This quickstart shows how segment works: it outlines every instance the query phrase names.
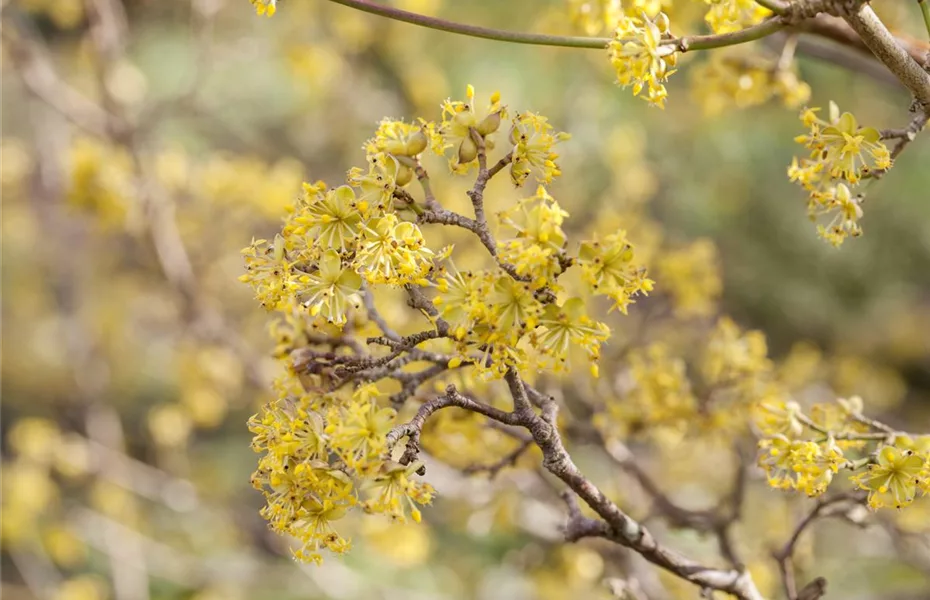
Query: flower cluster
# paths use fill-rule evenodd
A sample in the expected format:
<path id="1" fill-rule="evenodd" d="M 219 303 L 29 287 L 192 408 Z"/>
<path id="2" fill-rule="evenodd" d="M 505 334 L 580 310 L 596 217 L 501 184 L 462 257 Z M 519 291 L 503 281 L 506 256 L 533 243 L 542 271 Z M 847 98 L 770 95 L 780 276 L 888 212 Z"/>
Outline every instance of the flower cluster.
<path id="1" fill-rule="evenodd" d="M 461 174 L 478 165 L 479 143 L 486 153 L 494 149 L 496 143 L 491 134 L 497 132 L 503 120 L 507 118 L 506 106 L 501 105 L 499 93 L 492 94 L 489 105 L 480 113 L 475 110 L 475 89 L 469 85 L 466 91 L 466 101 L 446 100 L 442 106 L 442 118 L 439 126 L 431 129 L 434 150 L 441 153 L 450 148 L 454 149 L 448 163 L 455 174 Z M 546 117 L 530 112 L 518 114 L 512 119 L 508 137 L 511 178 L 515 186 L 522 187 L 531 173 L 541 182 L 548 184 L 561 173 L 556 162 L 559 155 L 552 150 L 555 145 L 570 138 L 569 134 L 562 132 L 554 132 Z"/>
<path id="2" fill-rule="evenodd" d="M 654 344 L 642 350 L 632 352 L 629 358 L 631 379 L 629 390 L 624 390 L 622 402 L 609 402 L 606 406 L 606 411 L 595 415 L 594 424 L 605 438 L 622 438 L 644 431 L 653 431 L 663 428 L 679 431 L 687 428 L 696 415 L 698 404 L 686 373 L 685 360 L 670 355 L 669 348 L 662 344 Z"/>
<path id="3" fill-rule="evenodd" d="M 583 279 L 592 294 L 607 296 L 613 303 L 613 307 L 625 314 L 628 306 L 637 294 L 646 294 L 654 288 L 654 281 L 648 278 L 646 270 L 636 259 L 633 246 L 628 240 L 625 230 L 619 230 L 602 238 L 597 237 L 582 244 L 576 260 L 581 267 Z"/>
<path id="4" fill-rule="evenodd" d="M 354 508 L 360 507 L 369 512 L 385 514 L 398 521 L 404 521 L 408 515 L 415 521 L 421 520 L 417 505 L 431 503 L 432 488 L 409 477 L 420 465 L 401 466 L 387 456 L 386 437 L 395 420 L 394 410 L 378 406 L 378 389 L 372 385 L 360 385 L 351 391 L 342 390 L 324 394 L 309 394 L 292 382 L 279 381 L 279 398 L 250 419 L 249 428 L 254 435 L 252 448 L 263 455 L 251 480 L 254 487 L 262 491 L 268 503 L 261 512 L 274 531 L 295 536 L 302 544 L 294 554 L 299 561 L 322 561 L 321 549 L 344 554 L 351 545 L 336 529 L 336 523 Z"/>
<path id="5" fill-rule="evenodd" d="M 762 453 L 758 463 L 766 472 L 769 485 L 778 489 L 792 489 L 802 491 L 809 496 L 820 496 L 831 482 L 835 473 L 847 463 L 843 454 L 832 438 L 820 443 L 790 439 L 780 434 L 760 442 Z"/>
<path id="6" fill-rule="evenodd" d="M 129 199 L 133 191 L 131 161 L 127 154 L 120 149 L 111 147 L 89 138 L 76 138 L 70 153 L 71 183 L 67 198 L 68 204 L 77 210 L 91 212 L 97 217 L 101 226 L 106 228 L 123 226 L 130 209 Z"/>
<path id="7" fill-rule="evenodd" d="M 664 83 L 673 72 L 677 61 L 675 46 L 661 43 L 664 37 L 669 36 L 669 18 L 660 11 L 652 20 L 644 14 L 632 17 L 624 15 L 618 19 L 613 38 L 608 45 L 609 59 L 616 72 L 618 83 L 625 88 L 632 86 L 634 95 L 638 96 L 645 90 L 644 99 L 656 106 L 663 108 L 667 93 Z"/>
<path id="8" fill-rule="evenodd" d="M 744 51 L 722 51 L 711 53 L 708 60 L 691 71 L 691 86 L 695 97 L 707 115 L 717 115 L 730 107 L 745 108 L 762 104 L 776 97 L 785 107 L 796 108 L 809 100 L 811 90 L 809 85 L 799 79 L 796 66 L 781 68 L 776 60 L 760 56 L 747 55 Z"/>
<path id="9" fill-rule="evenodd" d="M 722 283 L 716 246 L 708 239 L 700 239 L 685 247 L 663 253 L 659 258 L 656 270 L 666 292 L 671 296 L 676 316 L 683 317 L 707 316 L 713 313 L 722 290 Z"/>
<path id="10" fill-rule="evenodd" d="M 789 178 L 809 192 L 808 212 L 811 219 L 832 215 L 832 219 L 825 225 L 818 224 L 818 234 L 835 246 L 839 246 L 848 236 L 859 236 L 862 232 L 859 222 L 862 216 L 861 197 L 853 194 L 850 188 L 859 184 L 862 179 L 874 172 L 888 170 L 892 163 L 888 148 L 882 143 L 879 131 L 873 128 L 861 127 L 851 113 L 840 113 L 837 106 L 831 102 L 828 121 L 821 119 L 816 114 L 819 109 L 804 109 L 800 119 L 810 131 L 807 135 L 798 136 L 795 140 L 810 150 L 809 158 L 799 160 L 795 158 L 788 170 Z"/>
<path id="11" fill-rule="evenodd" d="M 767 357 L 764 337 L 757 331 L 742 332 L 730 319 L 724 318 L 719 321 L 699 354 L 692 358 L 695 368 L 691 368 L 684 352 L 677 354 L 668 344 L 654 343 L 641 350 L 635 349 L 628 354 L 630 369 L 621 373 L 614 382 L 616 397 L 608 397 L 603 410 L 594 416 L 594 424 L 606 439 L 637 434 L 673 439 L 712 431 L 716 434 L 739 435 L 745 433 L 747 420 L 760 405 L 772 402 L 780 394 L 771 361 Z"/>
<path id="12" fill-rule="evenodd" d="M 764 334 L 759 331 L 742 332 L 735 322 L 728 318 L 721 318 L 708 341 L 702 366 L 702 376 L 711 386 L 723 386 L 751 379 L 772 369 L 771 361 L 767 358 L 767 345 Z"/>
<path id="13" fill-rule="evenodd" d="M 758 23 L 772 13 L 754 0 L 704 0 L 710 6 L 705 16 L 705 20 L 714 33 L 721 34 L 737 31 Z"/>
<path id="14" fill-rule="evenodd" d="M 568 9 L 571 20 L 589 35 L 594 36 L 606 31 L 612 31 L 620 19 L 624 16 L 634 16 L 645 13 L 650 18 L 654 17 L 665 7 L 671 4 L 671 0 L 568 0 Z"/>
<path id="15" fill-rule="evenodd" d="M 419 521 L 418 505 L 429 503 L 434 490 L 418 479 L 419 463 L 393 454 L 395 409 L 424 382 L 405 366 L 424 361 L 433 365 L 427 373 L 468 372 L 469 381 L 502 377 L 509 371 L 567 371 L 575 353 L 585 356 L 593 376 L 610 328 L 588 314 L 594 296 L 607 296 L 623 313 L 636 295 L 648 293 L 653 285 L 622 230 L 571 246 L 563 226 L 568 214 L 545 187 L 560 174 L 553 147 L 569 135 L 555 132 L 545 117 L 529 111 L 510 117 L 507 150 L 492 169 L 488 164 L 496 133 L 508 117 L 499 95 L 493 94 L 486 110 L 475 111 L 475 89 L 468 85 L 465 101 L 444 101 L 439 122 L 384 119 L 364 146 L 366 166 L 348 169 L 345 186 L 329 187 L 323 182 L 305 183 L 274 240 L 254 240 L 243 252 L 247 270 L 240 280 L 251 285 L 261 306 L 282 316 L 271 328 L 276 341 L 274 356 L 282 362 L 286 373 L 277 383 L 278 398 L 250 421 L 255 450 L 263 455 L 252 481 L 267 497 L 263 514 L 275 531 L 295 536 L 303 544 L 296 557 L 319 562 L 323 548 L 341 554 L 349 543 L 336 529 L 336 522 L 353 509 Z M 478 169 L 470 194 L 475 218 L 454 212 L 438 200 L 424 162 L 430 153 L 444 156 L 454 176 Z M 430 247 L 425 227 L 450 226 L 474 234 L 487 267 L 460 271 L 452 260 L 453 247 Z M 519 187 L 534 179 L 536 193 L 496 212 L 500 239 L 495 238 L 485 215 L 487 181 L 509 166 L 511 181 Z M 413 317 L 388 320 L 378 312 L 378 301 L 406 293 Z M 587 283 L 580 295 L 568 296 L 559 280 L 567 272 Z M 404 337 L 395 330 L 412 325 L 425 316 L 430 326 Z M 376 386 L 382 383 L 394 392 L 390 409 Z M 474 264 L 475 247 L 462 256 Z"/>
<path id="16" fill-rule="evenodd" d="M 277 0 L 250 0 L 256 11 L 256 14 L 260 16 L 264 15 L 270 17 L 274 15 L 276 11 L 276 6 Z"/>
<path id="17" fill-rule="evenodd" d="M 759 405 L 754 424 L 761 435 L 759 465 L 767 472 L 769 484 L 776 488 L 802 491 L 810 496 L 822 495 L 841 468 L 856 471 L 849 479 L 859 488 L 868 491 L 867 505 L 874 510 L 883 507 L 901 508 L 910 504 L 920 495 L 930 493 L 930 436 L 918 437 L 896 432 L 884 425 L 862 416 L 862 398 L 854 397 L 849 399 L 839 399 L 834 403 L 813 405 L 808 416 L 796 402 L 764 402 Z M 876 444 L 871 451 L 868 444 Z"/>

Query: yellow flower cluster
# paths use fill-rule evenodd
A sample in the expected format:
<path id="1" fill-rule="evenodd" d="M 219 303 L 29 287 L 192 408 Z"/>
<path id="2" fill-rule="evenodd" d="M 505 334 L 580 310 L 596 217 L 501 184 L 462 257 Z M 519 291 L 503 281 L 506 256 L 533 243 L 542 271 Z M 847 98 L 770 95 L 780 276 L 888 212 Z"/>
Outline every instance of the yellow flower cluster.
<path id="1" fill-rule="evenodd" d="M 662 289 L 671 296 L 676 316 L 683 317 L 691 317 L 708 316 L 713 313 L 722 290 L 722 283 L 716 246 L 708 239 L 700 239 L 683 248 L 669 251 L 660 256 L 657 265 L 657 274 L 662 283 Z"/>
<path id="2" fill-rule="evenodd" d="M 465 173 L 470 167 L 477 166 L 478 143 L 471 131 L 475 131 L 482 137 L 485 148 L 489 151 L 495 148 L 494 138 L 487 137 L 499 130 L 502 120 L 507 117 L 506 108 L 500 103 L 500 94 L 496 92 L 491 95 L 490 102 L 484 111 L 478 112 L 475 105 L 475 90 L 470 84 L 466 90 L 466 100 L 462 101 L 448 99 L 442 105 L 442 115 L 440 127 L 442 143 L 440 149 L 453 148 L 453 153 L 449 160 L 450 169 L 457 174 Z"/>
<path id="3" fill-rule="evenodd" d="M 721 34 L 737 31 L 758 23 L 772 13 L 754 0 L 704 0 L 710 7 L 705 16 L 705 20 L 714 33 Z"/>
<path id="4" fill-rule="evenodd" d="M 260 16 L 264 15 L 270 17 L 274 15 L 276 11 L 276 6 L 277 0 L 250 0 L 256 11 L 256 14 Z"/>
<path id="5" fill-rule="evenodd" d="M 123 150 L 109 146 L 101 142 L 88 138 L 79 137 L 75 140 L 70 153 L 71 184 L 68 192 L 67 203 L 76 209 L 92 213 L 96 216 L 100 225 L 106 228 L 124 226 L 129 211 L 133 188 L 132 170 L 130 158 Z"/>
<path id="6" fill-rule="evenodd" d="M 475 370 L 493 376 L 502 376 L 509 368 L 528 369 L 534 363 L 538 369 L 548 368 L 561 371 L 568 368 L 570 350 L 574 347 L 584 350 L 591 363 L 591 370 L 596 376 L 601 344 L 609 337 L 609 327 L 589 317 L 582 298 L 572 298 L 561 304 L 545 300 L 530 282 L 520 281 L 501 271 L 460 272 L 451 268 L 438 280 L 436 286 L 437 293 L 433 301 L 441 317 L 450 324 L 452 337 L 456 342 L 456 357 L 449 363 L 453 368 L 469 360 Z M 481 349 L 480 359 L 468 357 L 471 349 Z"/>
<path id="7" fill-rule="evenodd" d="M 418 464 L 403 466 L 386 457 L 386 437 L 395 421 L 394 409 L 378 407 L 378 389 L 371 384 L 324 394 L 309 394 L 293 382 L 280 381 L 279 386 L 280 397 L 249 420 L 249 428 L 254 435 L 252 448 L 263 455 L 252 478 L 252 485 L 264 494 L 267 504 L 261 512 L 275 532 L 292 535 L 302 543 L 294 553 L 297 560 L 320 562 L 322 549 L 344 554 L 351 544 L 335 530 L 335 524 L 354 508 L 360 507 L 368 512 L 385 514 L 398 521 L 404 521 L 408 515 L 416 521 L 421 520 L 417 504 L 431 503 L 433 491 L 429 485 L 412 480 L 409 476 L 419 468 Z"/>
<path id="8" fill-rule="evenodd" d="M 500 221 L 505 228 L 513 233 L 514 237 L 499 242 L 499 251 L 502 259 L 515 266 L 518 274 L 532 279 L 532 288 L 538 289 L 555 280 L 562 269 L 560 261 L 568 238 L 561 227 L 565 217 L 569 216 L 549 194 L 543 186 L 539 186 L 535 195 L 519 202 L 513 207 L 499 213 Z"/>
<path id="9" fill-rule="evenodd" d="M 636 260 L 633 245 L 628 241 L 625 230 L 619 230 L 602 238 L 597 237 L 582 244 L 579 251 L 577 261 L 581 267 L 583 280 L 588 286 L 592 294 L 605 296 L 614 302 L 613 307 L 625 314 L 629 305 L 637 294 L 646 294 L 654 288 L 654 281 L 648 278 L 646 268 Z"/>
<path id="10" fill-rule="evenodd" d="M 721 50 L 710 54 L 710 59 L 691 70 L 690 81 L 694 96 L 701 105 L 704 113 L 708 115 L 718 115 L 732 106 L 745 108 L 762 104 L 773 98 L 779 99 L 785 107 L 796 108 L 809 100 L 811 91 L 810 86 L 799 79 L 796 67 L 780 68 L 777 61 L 760 56 L 747 55 L 745 50 L 734 51 Z"/>
<path id="11" fill-rule="evenodd" d="M 832 438 L 821 443 L 799 440 L 791 440 L 781 434 L 761 441 L 760 446 L 763 451 L 758 464 L 766 471 L 769 485 L 778 489 L 793 489 L 802 491 L 809 496 L 820 496 L 832 482 L 833 476 L 846 462 L 842 452 Z"/>
<path id="12" fill-rule="evenodd" d="M 639 16 L 621 16 L 617 22 L 613 38 L 608 45 L 609 59 L 617 74 L 617 82 L 625 88 L 631 86 L 634 95 L 638 96 L 645 90 L 643 98 L 653 105 L 663 108 L 667 93 L 664 83 L 673 72 L 677 61 L 676 51 L 674 45 L 662 45 L 662 39 L 669 36 L 669 18 L 661 11 L 652 19 L 643 14 Z"/>
<path id="13" fill-rule="evenodd" d="M 629 357 L 630 371 L 632 378 L 632 388 L 624 393 L 622 402 L 608 402 L 605 411 L 594 416 L 594 424 L 605 438 L 622 438 L 644 431 L 653 431 L 663 428 L 679 431 L 686 430 L 696 415 L 698 404 L 693 394 L 687 374 L 685 361 L 680 358 L 671 356 L 668 347 L 662 344 L 654 344 L 644 349 L 632 352 Z"/>
<path id="14" fill-rule="evenodd" d="M 742 332 L 736 323 L 728 318 L 721 318 L 707 343 L 702 368 L 702 375 L 708 384 L 714 386 L 724 386 L 750 379 L 769 372 L 772 367 L 771 362 L 767 357 L 767 345 L 764 334 L 760 331 Z"/>
<path id="15" fill-rule="evenodd" d="M 789 178 L 809 192 L 808 212 L 812 221 L 824 215 L 834 215 L 826 225 L 818 224 L 818 234 L 835 246 L 839 246 L 848 236 L 859 236 L 862 232 L 859 222 L 862 216 L 861 197 L 853 195 L 850 187 L 858 184 L 865 175 L 890 168 L 892 163 L 887 147 L 883 144 L 878 130 L 859 126 L 854 116 L 848 112 L 840 114 L 838 107 L 831 101 L 828 122 L 815 115 L 819 109 L 804 109 L 800 119 L 810 131 L 807 135 L 798 136 L 795 140 L 810 150 L 809 158 L 799 160 L 795 158 L 788 170 Z"/>
<path id="16" fill-rule="evenodd" d="M 860 472 L 849 477 L 858 488 L 868 491 L 868 506 L 874 510 L 883 507 L 902 508 L 912 503 L 918 496 L 930 493 L 930 436 L 914 437 L 893 432 L 884 426 L 861 416 L 863 405 L 861 398 L 855 397 L 848 399 L 839 399 L 834 403 L 813 405 L 808 417 L 796 402 L 764 402 L 759 405 L 753 422 L 761 435 L 759 465 L 766 471 L 770 486 L 780 489 L 794 489 L 816 497 L 824 492 L 841 468 Z M 844 453 L 859 453 L 860 458 L 848 458 Z M 869 443 L 875 443 L 875 450 L 869 451 Z M 811 432 L 815 439 L 808 439 L 807 432 Z"/>
<path id="17" fill-rule="evenodd" d="M 544 187 L 560 174 L 552 147 L 569 136 L 554 132 L 544 116 L 524 111 L 510 119 L 509 144 L 494 173 L 510 166 L 511 181 L 520 187 L 532 177 L 537 184 L 535 194 L 497 211 L 500 239 L 495 239 L 485 218 L 485 185 L 491 176 L 487 154 L 495 147 L 492 138 L 508 115 L 496 93 L 485 111 L 475 112 L 475 90 L 468 85 L 465 101 L 444 101 L 440 122 L 383 120 L 365 145 L 367 167 L 349 169 L 346 185 L 332 188 L 321 182 L 303 184 L 303 192 L 288 209 L 284 225 L 273 240 L 254 240 L 243 252 L 247 272 L 239 279 L 251 285 L 261 306 L 282 316 L 271 328 L 277 344 L 273 355 L 283 363 L 287 374 L 276 383 L 277 398 L 250 421 L 255 450 L 262 455 L 252 483 L 264 493 L 267 504 L 262 513 L 275 531 L 297 537 L 302 544 L 295 557 L 319 562 L 322 549 L 345 553 L 350 543 L 335 530 L 335 523 L 354 508 L 419 521 L 417 505 L 429 503 L 434 491 L 415 477 L 421 465 L 396 463 L 386 439 L 397 418 L 375 386 L 382 381 L 393 389 L 411 380 L 406 364 L 422 359 L 443 370 L 454 369 L 468 379 L 502 377 L 509 369 L 565 371 L 575 351 L 585 356 L 595 377 L 601 347 L 611 331 L 587 313 L 588 296 L 605 295 L 623 312 L 636 295 L 653 288 L 623 231 L 582 243 L 574 255 L 562 226 L 568 214 Z M 475 219 L 452 211 L 435 196 L 424 163 L 427 151 L 447 157 L 450 171 L 459 176 L 478 166 L 479 173 L 471 193 Z M 490 267 L 460 272 L 451 259 L 452 247 L 430 249 L 421 226 L 455 226 L 476 235 Z M 376 301 L 393 293 L 406 293 L 418 316 L 428 317 L 430 328 L 411 335 L 421 341 L 402 344 L 381 316 L 373 317 Z M 570 269 L 587 284 L 585 297 L 568 297 L 558 279 Z M 394 351 L 382 355 L 367 352 L 377 330 L 391 338 Z"/>
<path id="18" fill-rule="evenodd" d="M 654 17 L 665 7 L 671 5 L 671 0 L 568 0 L 568 7 L 570 19 L 588 35 L 594 36 L 614 29 L 618 21 L 624 16 L 634 16 L 644 13 L 650 18 Z"/>
<path id="19" fill-rule="evenodd" d="M 555 161 L 559 156 L 551 149 L 558 143 L 570 139 L 570 135 L 563 132 L 553 133 L 553 127 L 547 123 L 547 118 L 531 112 L 526 112 L 515 116 L 509 136 L 513 156 L 510 171 L 512 182 L 517 186 L 523 186 L 530 174 L 534 175 L 540 182 L 548 184 L 561 173 Z"/>
<path id="20" fill-rule="evenodd" d="M 713 431 L 716 435 L 745 433 L 748 416 L 760 412 L 759 406 L 771 405 L 779 390 L 771 362 L 767 357 L 764 337 L 757 331 L 742 332 L 729 318 L 721 318 L 703 345 L 701 353 L 694 358 L 699 369 L 690 369 L 684 355 L 676 355 L 667 344 L 655 343 L 641 350 L 632 350 L 629 355 L 630 370 L 620 374 L 615 383 L 616 397 L 608 399 L 602 411 L 595 415 L 594 424 L 606 439 L 641 433 L 650 436 L 669 436 L 673 438 Z"/>

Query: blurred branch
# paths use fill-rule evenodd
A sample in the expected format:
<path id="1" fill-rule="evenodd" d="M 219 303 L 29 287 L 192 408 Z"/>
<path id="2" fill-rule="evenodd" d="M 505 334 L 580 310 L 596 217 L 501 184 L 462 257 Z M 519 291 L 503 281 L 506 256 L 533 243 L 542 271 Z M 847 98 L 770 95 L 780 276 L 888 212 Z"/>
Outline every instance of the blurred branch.
<path id="1" fill-rule="evenodd" d="M 110 554 L 114 550 L 122 549 L 115 558 L 114 568 L 123 571 L 148 571 L 150 567 L 155 575 L 189 588 L 196 588 L 206 583 L 204 575 L 196 572 L 201 561 L 197 557 L 180 553 L 177 549 L 154 540 L 106 515 L 91 509 L 80 507 L 71 512 L 69 519 L 81 536 L 88 544 L 104 553 Z M 137 552 L 126 552 L 130 548 L 137 548 Z"/>
<path id="2" fill-rule="evenodd" d="M 830 40 L 808 35 L 802 35 L 795 38 L 797 46 L 795 53 L 811 58 L 838 66 L 853 72 L 865 75 L 880 83 L 893 86 L 897 89 L 906 89 L 898 78 L 873 57 L 853 48 L 836 43 Z M 785 37 L 792 34 L 780 33 L 765 39 L 766 45 L 776 51 L 780 51 L 784 44 Z"/>
<path id="3" fill-rule="evenodd" d="M 721 499 L 716 506 L 705 510 L 697 510 L 687 509 L 676 504 L 666 496 L 643 468 L 638 464 L 629 448 L 618 440 L 607 441 L 599 438 L 601 444 L 609 455 L 621 468 L 635 479 L 640 486 L 652 500 L 654 512 L 662 516 L 672 527 L 691 529 L 700 532 L 711 532 L 716 536 L 720 553 L 734 568 L 741 569 L 743 565 L 732 539 L 731 526 L 740 519 L 747 481 L 747 465 L 742 453 L 736 448 L 738 463 L 734 473 L 734 481 L 728 494 Z"/>
<path id="4" fill-rule="evenodd" d="M 145 131 L 150 130 L 159 124 L 164 117 L 173 109 L 186 107 L 194 102 L 210 69 L 212 57 L 212 39 L 215 20 L 220 7 L 218 3 L 201 0 L 191 0 L 191 34 L 194 51 L 193 70 L 187 82 L 176 95 L 153 103 L 143 108 L 139 120 L 140 128 Z"/>
<path id="5" fill-rule="evenodd" d="M 124 453 L 94 439 L 85 439 L 91 462 L 91 468 L 100 476 L 138 495 L 163 504 L 176 511 L 187 511 L 198 507 L 199 501 L 196 490 L 191 482 L 177 478 L 164 471 L 140 461 L 136 460 Z"/>
<path id="6" fill-rule="evenodd" d="M 11 59 L 21 80 L 28 91 L 78 127 L 96 136 L 103 137 L 107 134 L 108 115 L 99 106 L 63 81 L 56 73 L 51 60 L 46 51 L 36 40 L 36 33 L 28 31 L 29 25 L 27 21 L 18 15 L 12 15 L 12 10 L 5 10 L 2 17 L 3 25 L 0 29 L 0 35 L 8 50 Z"/>
<path id="7" fill-rule="evenodd" d="M 144 552 L 138 538 L 124 536 L 112 528 L 103 528 L 102 533 L 102 541 L 100 549 L 108 556 L 113 592 L 116 600 L 149 600 L 149 576 L 143 556 Z M 88 436 L 102 446 L 110 449 L 98 466 L 105 470 L 111 469 L 108 461 L 114 460 L 125 446 L 125 440 L 119 415 L 114 408 L 92 404 L 86 412 L 86 427 Z"/>
<path id="8" fill-rule="evenodd" d="M 495 462 L 487 464 L 475 464 L 464 467 L 463 472 L 467 474 L 487 473 L 490 478 L 494 478 L 500 471 L 507 467 L 515 466 L 517 460 L 533 445 L 533 440 L 527 436 L 527 437 L 521 440 L 516 448 Z"/>
<path id="9" fill-rule="evenodd" d="M 773 552 L 773 556 L 778 564 L 786 594 L 788 600 L 816 600 L 822 596 L 827 582 L 821 578 L 816 579 L 799 593 L 797 588 L 792 560 L 795 548 L 802 534 L 817 520 L 843 512 L 852 506 L 860 505 L 864 498 L 859 491 L 845 493 L 829 498 L 818 499 L 814 507 L 795 527 L 788 540 L 781 549 Z M 820 589 L 820 595 L 813 595 Z M 818 581 L 822 583 L 812 588 Z"/>
<path id="10" fill-rule="evenodd" d="M 14 543 L 4 548 L 13 564 L 25 583 L 29 591 L 37 598 L 44 600 L 50 600 L 56 597 L 55 592 L 62 580 L 62 576 L 44 551 L 41 545 L 37 545 L 36 552 L 28 552 L 18 548 Z"/>
<path id="11" fill-rule="evenodd" d="M 918 5 L 921 11 L 922 15 L 928 35 L 930 38 L 930 2 L 927 0 L 917 0 Z"/>
<path id="12" fill-rule="evenodd" d="M 860 36 L 845 22 L 838 17 L 822 14 L 793 25 L 793 29 L 833 41 L 857 51 L 871 58 L 875 58 L 871 51 Z M 922 43 L 899 36 L 894 39 L 914 60 L 919 61 L 930 48 L 926 43 Z"/>

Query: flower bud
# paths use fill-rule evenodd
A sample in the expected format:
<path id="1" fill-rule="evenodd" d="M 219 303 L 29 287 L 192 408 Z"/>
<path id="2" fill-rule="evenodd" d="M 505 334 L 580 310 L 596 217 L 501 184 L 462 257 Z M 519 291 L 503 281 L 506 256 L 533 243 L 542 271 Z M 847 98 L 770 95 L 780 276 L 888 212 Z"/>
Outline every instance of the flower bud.
<path id="1" fill-rule="evenodd" d="M 285 252 L 285 242 L 284 237 L 280 234 L 276 234 L 274 242 L 274 257 L 275 261 L 280 261 L 284 258 Z"/>
<path id="2" fill-rule="evenodd" d="M 458 160 L 460 164 L 466 164 L 476 159 L 478 151 L 477 143 L 469 137 L 464 138 L 459 148 L 458 155 Z"/>
<path id="3" fill-rule="evenodd" d="M 414 171 L 410 167 L 400 163 L 398 164 L 397 172 L 395 178 L 395 182 L 397 186 L 403 186 L 408 184 L 412 179 Z"/>
<path id="4" fill-rule="evenodd" d="M 669 32 L 670 28 L 670 22 L 668 16 L 664 12 L 660 12 L 657 16 L 654 21 L 660 32 L 664 34 Z"/>
<path id="5" fill-rule="evenodd" d="M 490 114 L 479 123 L 476 128 L 481 136 L 486 136 L 497 131 L 499 129 L 501 122 L 501 112 L 500 110 Z"/>
<path id="6" fill-rule="evenodd" d="M 418 130 L 408 141 L 404 150 L 404 152 L 399 153 L 409 156 L 416 156 L 426 149 L 428 142 L 428 138 L 422 130 Z"/>

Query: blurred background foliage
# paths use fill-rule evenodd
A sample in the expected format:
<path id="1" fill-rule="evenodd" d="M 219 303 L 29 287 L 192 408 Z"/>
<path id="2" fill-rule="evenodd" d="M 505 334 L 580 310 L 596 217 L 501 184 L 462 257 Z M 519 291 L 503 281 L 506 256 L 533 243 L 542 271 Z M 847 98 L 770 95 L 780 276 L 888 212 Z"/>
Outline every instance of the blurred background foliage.
<path id="1" fill-rule="evenodd" d="M 796 112 L 771 104 L 706 117 L 689 88 L 688 70 L 707 57 L 690 53 L 670 83 L 668 109 L 656 110 L 616 88 L 605 57 L 598 51 L 516 46 L 455 36 L 373 17 L 318 0 L 282 0 L 276 18 L 259 20 L 246 0 L 125 0 L 129 29 L 127 53 L 101 74 L 82 0 L 16 0 L 5 2 L 2 70 L 3 318 L 3 594 L 10 599 L 38 597 L 66 600 L 198 598 L 523 598 L 610 597 L 600 581 L 621 567 L 665 583 L 676 597 L 695 598 L 698 591 L 669 580 L 616 549 L 560 544 L 561 507 L 528 494 L 525 472 L 507 470 L 494 479 L 466 477 L 439 464 L 429 466 L 440 497 L 417 528 L 364 519 L 353 523 L 354 552 L 318 567 L 295 565 L 258 515 L 261 498 L 247 483 L 255 461 L 244 422 L 268 395 L 271 345 L 263 314 L 236 278 L 243 271 L 239 251 L 253 237 L 271 237 L 303 181 L 342 182 L 345 169 L 363 161 L 361 146 L 383 116 L 437 118 L 439 102 L 474 82 L 482 95 L 498 89 L 509 106 L 539 111 L 574 138 L 561 146 L 563 176 L 551 189 L 579 229 L 595 219 L 612 219 L 645 247 L 658 237 L 675 247 L 706 237 L 717 245 L 723 276 L 722 311 L 767 334 L 772 357 L 824 355 L 837 394 L 861 394 L 878 417 L 922 431 L 930 423 L 930 143 L 920 138 L 901 156 L 892 172 L 869 188 L 863 236 L 837 250 L 818 239 L 805 214 L 803 194 L 784 176 L 801 129 Z M 828 522 L 802 548 L 847 599 L 928 590 L 928 545 Z M 101 85 L 136 125 L 135 153 L 82 131 L 26 91 L 7 41 L 8 19 L 44 45 L 59 77 L 88 97 L 99 99 Z M 872 127 L 902 127 L 907 121 L 905 92 L 849 70 L 800 57 L 800 72 L 813 89 L 812 106 L 832 100 Z M 465 22 L 526 31 L 573 32 L 564 2 L 402 0 L 394 6 Z M 708 497 L 700 479 L 715 466 L 710 452 L 700 461 L 650 465 L 679 486 L 675 497 L 698 507 Z M 796 508 L 773 492 L 761 492 L 750 501 L 753 531 L 781 531 Z M 159 218 L 173 221 L 188 253 L 194 277 L 172 274 L 159 241 Z M 578 460 L 623 501 L 644 504 L 610 466 L 581 450 Z M 700 557 L 710 542 L 660 528 L 659 535 Z M 901 32 L 917 21 L 890 2 L 877 6 Z M 762 589 L 776 590 L 775 573 L 753 572 Z M 927 510 L 914 511 L 913 530 L 926 529 Z M 894 544 L 912 544 L 904 562 L 893 552 Z M 837 549 L 866 541 L 854 555 Z M 493 181 L 502 197 L 515 194 Z M 140 189 L 139 171 L 151 182 Z"/>

